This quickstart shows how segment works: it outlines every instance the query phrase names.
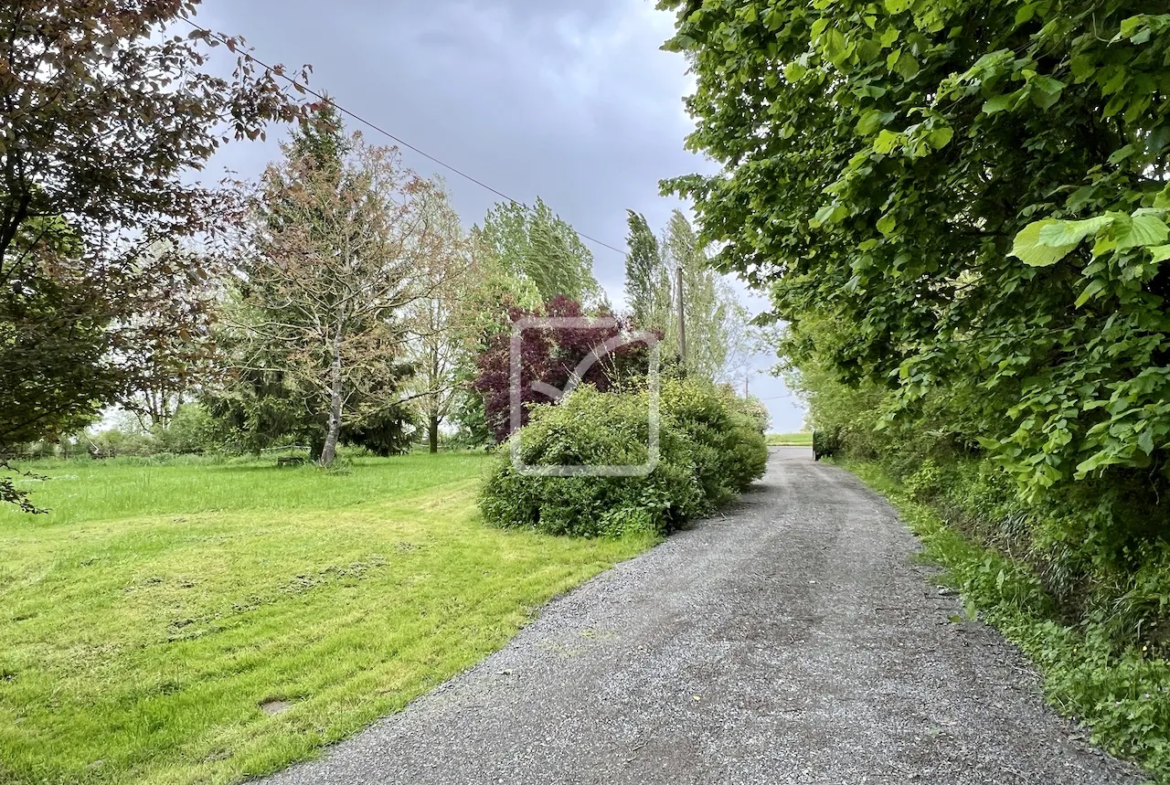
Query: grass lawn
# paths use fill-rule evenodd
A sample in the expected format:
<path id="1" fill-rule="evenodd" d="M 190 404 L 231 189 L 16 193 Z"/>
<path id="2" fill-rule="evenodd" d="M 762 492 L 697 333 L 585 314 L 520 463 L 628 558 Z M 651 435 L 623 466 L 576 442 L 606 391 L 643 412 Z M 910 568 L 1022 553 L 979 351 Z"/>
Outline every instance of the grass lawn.
<path id="1" fill-rule="evenodd" d="M 766 438 L 768 446 L 812 446 L 812 432 L 802 432 L 791 434 L 768 434 Z"/>
<path id="2" fill-rule="evenodd" d="M 278 770 L 390 713 L 501 647 L 543 602 L 652 544 L 646 540 L 580 541 L 490 529 L 480 523 L 474 498 L 487 462 L 483 456 L 419 454 L 396 459 L 359 459 L 343 474 L 259 464 L 135 466 L 121 461 L 44 464 L 35 468 L 53 479 L 35 485 L 34 500 L 54 513 L 34 518 L 0 510 L 0 780 L 7 785 L 74 783 L 229 783 Z"/>

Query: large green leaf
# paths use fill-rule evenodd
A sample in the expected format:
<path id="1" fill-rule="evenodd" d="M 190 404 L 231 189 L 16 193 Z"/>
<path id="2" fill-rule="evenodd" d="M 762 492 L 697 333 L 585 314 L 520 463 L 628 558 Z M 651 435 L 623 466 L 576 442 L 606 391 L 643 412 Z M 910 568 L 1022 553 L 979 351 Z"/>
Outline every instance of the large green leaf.
<path id="1" fill-rule="evenodd" d="M 1114 238 L 1118 250 L 1127 250 L 1135 247 L 1159 245 L 1166 242 L 1170 234 L 1170 229 L 1162 219 L 1154 215 L 1146 214 L 1131 216 L 1125 216 L 1126 220 L 1118 220 L 1114 225 Z"/>
<path id="2" fill-rule="evenodd" d="M 1100 230 L 1109 226 L 1114 222 L 1115 216 L 1106 215 L 1078 221 L 1072 221 L 1058 220 L 1042 228 L 1039 235 L 1039 243 L 1048 247 L 1057 248 L 1068 246 L 1076 247 L 1088 236 L 1097 234 Z"/>
<path id="3" fill-rule="evenodd" d="M 1035 267 L 1048 267 L 1059 261 L 1075 248 L 1077 244 L 1069 244 L 1058 246 L 1045 245 L 1041 240 L 1041 234 L 1046 227 L 1051 227 L 1061 223 L 1053 219 L 1045 219 L 1030 224 L 1016 236 L 1011 254 L 1030 266 Z"/>
<path id="4" fill-rule="evenodd" d="M 940 127 L 931 131 L 928 137 L 928 141 L 931 146 L 936 149 L 941 149 L 947 146 L 951 141 L 954 135 L 954 129 L 949 127 Z"/>
<path id="5" fill-rule="evenodd" d="M 1170 259 L 1170 245 L 1162 245 L 1151 247 L 1150 249 L 1154 262 L 1161 262 Z"/>

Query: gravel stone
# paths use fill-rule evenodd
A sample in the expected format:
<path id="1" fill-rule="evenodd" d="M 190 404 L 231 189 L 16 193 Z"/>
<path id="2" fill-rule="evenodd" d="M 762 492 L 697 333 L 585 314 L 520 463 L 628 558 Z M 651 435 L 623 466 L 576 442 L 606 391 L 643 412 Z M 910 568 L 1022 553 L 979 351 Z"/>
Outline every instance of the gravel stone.
<path id="1" fill-rule="evenodd" d="M 808 449 L 773 449 L 765 479 L 726 515 L 703 521 L 554 601 L 502 651 L 323 756 L 264 781 L 269 785 L 362 785 L 443 783 L 705 785 L 916 783 L 974 785 L 1139 783 L 1136 769 L 1086 746 L 1083 733 L 1045 707 L 1036 673 L 1019 651 L 982 623 L 949 621 L 962 612 L 958 598 L 937 591 L 929 568 L 912 559 L 919 545 L 888 505 L 842 469 L 814 462 Z"/>

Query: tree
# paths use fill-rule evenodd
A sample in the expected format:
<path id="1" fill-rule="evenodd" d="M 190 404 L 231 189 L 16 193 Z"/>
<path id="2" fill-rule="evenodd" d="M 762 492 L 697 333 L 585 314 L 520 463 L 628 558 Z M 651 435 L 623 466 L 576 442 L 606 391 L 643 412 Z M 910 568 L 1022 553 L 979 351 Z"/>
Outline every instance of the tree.
<path id="1" fill-rule="evenodd" d="M 659 330 L 664 337 L 663 354 L 668 358 L 678 357 L 681 350 L 678 325 L 679 297 L 676 272 L 681 268 L 683 280 L 683 308 L 686 320 L 687 344 L 686 372 L 714 381 L 729 381 L 743 377 L 750 362 L 760 350 L 759 331 L 750 323 L 750 316 L 729 283 L 712 269 L 706 245 L 680 211 L 674 210 L 661 242 L 654 234 L 644 216 L 631 210 L 628 219 L 630 231 L 626 241 L 630 250 L 626 259 L 626 289 L 635 322 Z"/>
<path id="2" fill-rule="evenodd" d="M 470 295 L 472 258 L 471 246 L 457 215 L 448 203 L 446 195 L 437 184 L 425 202 L 426 220 L 440 240 L 433 245 L 435 254 L 424 260 L 424 268 L 420 271 L 430 294 L 415 303 L 409 320 L 413 332 L 408 349 L 409 361 L 413 371 L 412 387 L 420 397 L 419 404 L 427 430 L 429 452 L 438 453 L 440 426 L 449 418 L 458 402 L 461 350 L 458 319 L 464 312 L 460 307 L 460 299 Z"/>
<path id="3" fill-rule="evenodd" d="M 559 403 L 561 392 L 569 393 L 571 384 L 589 384 L 602 393 L 646 377 L 648 363 L 648 348 L 644 342 L 624 342 L 609 353 L 602 352 L 578 374 L 578 367 L 597 349 L 612 340 L 629 336 L 634 326 L 605 312 L 588 319 L 588 326 L 567 328 L 525 330 L 520 340 L 519 396 L 521 401 L 520 426 L 527 424 L 532 406 Z M 489 342 L 489 347 L 478 359 L 479 373 L 472 388 L 483 396 L 487 423 L 497 442 L 504 442 L 512 433 L 512 331 L 498 334 Z M 557 297 L 534 312 L 515 307 L 510 314 L 512 323 L 527 317 L 586 318 L 581 304 L 564 297 Z"/>
<path id="4" fill-rule="evenodd" d="M 481 231 L 473 229 L 469 241 L 470 258 L 466 273 L 459 279 L 452 317 L 452 339 L 456 351 L 455 374 L 456 390 L 451 406 L 451 419 L 458 424 L 461 438 L 471 445 L 485 445 L 494 442 L 494 433 L 488 422 L 484 397 L 473 388 L 480 371 L 479 366 L 480 358 L 494 347 L 500 336 L 510 333 L 515 309 L 534 313 L 541 305 L 540 295 L 532 281 L 509 270 L 486 243 Z"/>
<path id="5" fill-rule="evenodd" d="M 635 321 L 641 324 L 651 324 L 659 311 L 660 287 L 664 269 L 664 264 L 658 240 L 643 214 L 628 210 L 628 226 L 626 268 L 625 275 L 627 300 Z"/>
<path id="6" fill-rule="evenodd" d="M 593 256 L 570 225 L 555 214 L 542 199 L 538 198 L 535 206 L 531 208 L 511 202 L 496 205 L 485 218 L 480 232 L 481 240 L 509 274 L 531 280 L 545 302 L 561 296 L 592 306 L 603 305 L 604 294 L 593 275 Z"/>
<path id="7" fill-rule="evenodd" d="M 682 309 L 685 315 L 687 349 L 685 371 L 713 382 L 727 377 L 731 335 L 741 330 L 731 322 L 737 318 L 746 319 L 746 311 L 739 305 L 733 290 L 710 266 L 706 247 L 683 214 L 675 209 L 660 243 L 656 239 L 655 246 L 661 249 L 659 263 L 646 267 L 646 273 L 639 276 L 651 285 L 645 324 L 663 333 L 663 356 L 669 358 L 680 357 L 678 270 L 682 273 Z M 644 237 L 639 237 L 639 243 L 648 246 Z"/>
<path id="8" fill-rule="evenodd" d="M 293 120 L 301 114 L 272 72 L 260 71 L 242 54 L 230 81 L 202 72 L 212 36 L 200 33 L 190 38 L 166 35 L 167 26 L 196 12 L 198 0 L 162 2 L 10 0 L 0 8 L 0 380 L 0 445 L 57 435 L 85 425 L 104 406 L 114 403 L 133 404 L 132 395 L 166 355 L 180 368 L 191 345 L 182 339 L 204 329 L 205 302 L 185 295 L 214 263 L 214 237 L 233 218 L 232 205 L 219 190 L 191 183 L 185 173 L 200 169 L 228 137 L 257 138 L 270 120 Z M 206 251 L 197 257 L 178 252 L 183 239 L 202 236 Z M 172 251 L 151 255 L 145 253 L 163 239 L 173 242 Z M 229 49 L 239 50 L 240 39 L 227 39 Z"/>
<path id="9" fill-rule="evenodd" d="M 283 147 L 286 159 L 269 167 L 255 196 L 250 243 L 253 249 L 239 269 L 238 299 L 233 318 L 241 336 L 236 371 L 244 374 L 279 375 L 281 382 L 298 390 L 311 422 L 322 429 L 320 463 L 331 465 L 345 429 L 361 431 L 409 402 L 401 393 L 405 375 L 402 365 L 412 309 L 433 297 L 444 283 L 442 275 L 432 275 L 432 262 L 448 253 L 436 188 L 402 166 L 396 149 L 368 146 L 358 134 L 345 140 L 339 129 L 326 137 L 302 135 Z"/>
<path id="10" fill-rule="evenodd" d="M 772 293 L 778 314 L 794 322 L 787 350 L 797 362 L 814 361 L 846 383 L 879 385 L 893 392 L 890 418 L 914 418 L 926 410 L 950 413 L 931 426 L 971 450 L 986 450 L 1033 495 L 1105 470 L 1165 474 L 1170 428 L 1170 328 L 1164 304 L 1170 288 L 1167 170 L 1170 16 L 1150 14 L 1150 4 L 1133 0 L 1051 3 L 906 2 L 825 4 L 666 0 L 660 6 L 678 11 L 678 31 L 668 47 L 689 54 L 697 77 L 697 91 L 687 104 L 699 123 L 688 144 L 723 164 L 714 177 L 686 176 L 665 184 L 668 190 L 693 198 L 706 240 L 720 243 L 716 266 L 740 273 Z M 806 324 L 833 323 L 840 334 L 803 329 Z M 934 404 L 962 400 L 962 410 Z"/>
<path id="11" fill-rule="evenodd" d="M 682 270 L 682 293 L 687 343 L 685 365 L 687 372 L 714 381 L 722 375 L 728 351 L 727 319 L 730 301 L 734 299 L 729 289 L 711 268 L 705 245 L 681 211 L 674 210 L 668 225 L 664 246 L 667 254 L 667 267 Z M 666 330 L 668 352 L 677 345 L 677 307 L 670 310 Z M 675 303 L 681 293 L 674 291 Z"/>

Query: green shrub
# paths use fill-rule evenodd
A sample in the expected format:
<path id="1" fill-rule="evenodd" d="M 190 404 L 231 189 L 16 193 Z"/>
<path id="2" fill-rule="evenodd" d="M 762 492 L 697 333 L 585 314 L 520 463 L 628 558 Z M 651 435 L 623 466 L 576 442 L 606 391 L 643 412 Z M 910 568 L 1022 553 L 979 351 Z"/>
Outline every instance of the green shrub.
<path id="1" fill-rule="evenodd" d="M 703 382 L 670 380 L 662 385 L 662 408 L 664 427 L 674 428 L 683 433 L 689 443 L 696 476 L 711 507 L 719 507 L 732 500 L 763 474 L 767 458 L 766 438 L 733 395 Z"/>
<path id="2" fill-rule="evenodd" d="M 647 477 L 535 476 L 520 474 L 512 464 L 510 450 L 501 456 L 481 495 L 480 504 L 486 520 L 496 526 L 533 528 L 552 534 L 592 537 L 642 533 L 668 534 L 684 522 L 730 501 L 763 473 L 767 452 L 763 437 L 748 414 L 736 410 L 732 397 L 708 384 L 667 380 L 662 388 L 659 463 Z M 601 393 L 585 385 L 560 405 L 536 407 L 528 425 L 517 435 L 524 464 L 531 466 L 622 466 L 646 464 L 649 457 L 649 400 L 647 392 Z"/>

